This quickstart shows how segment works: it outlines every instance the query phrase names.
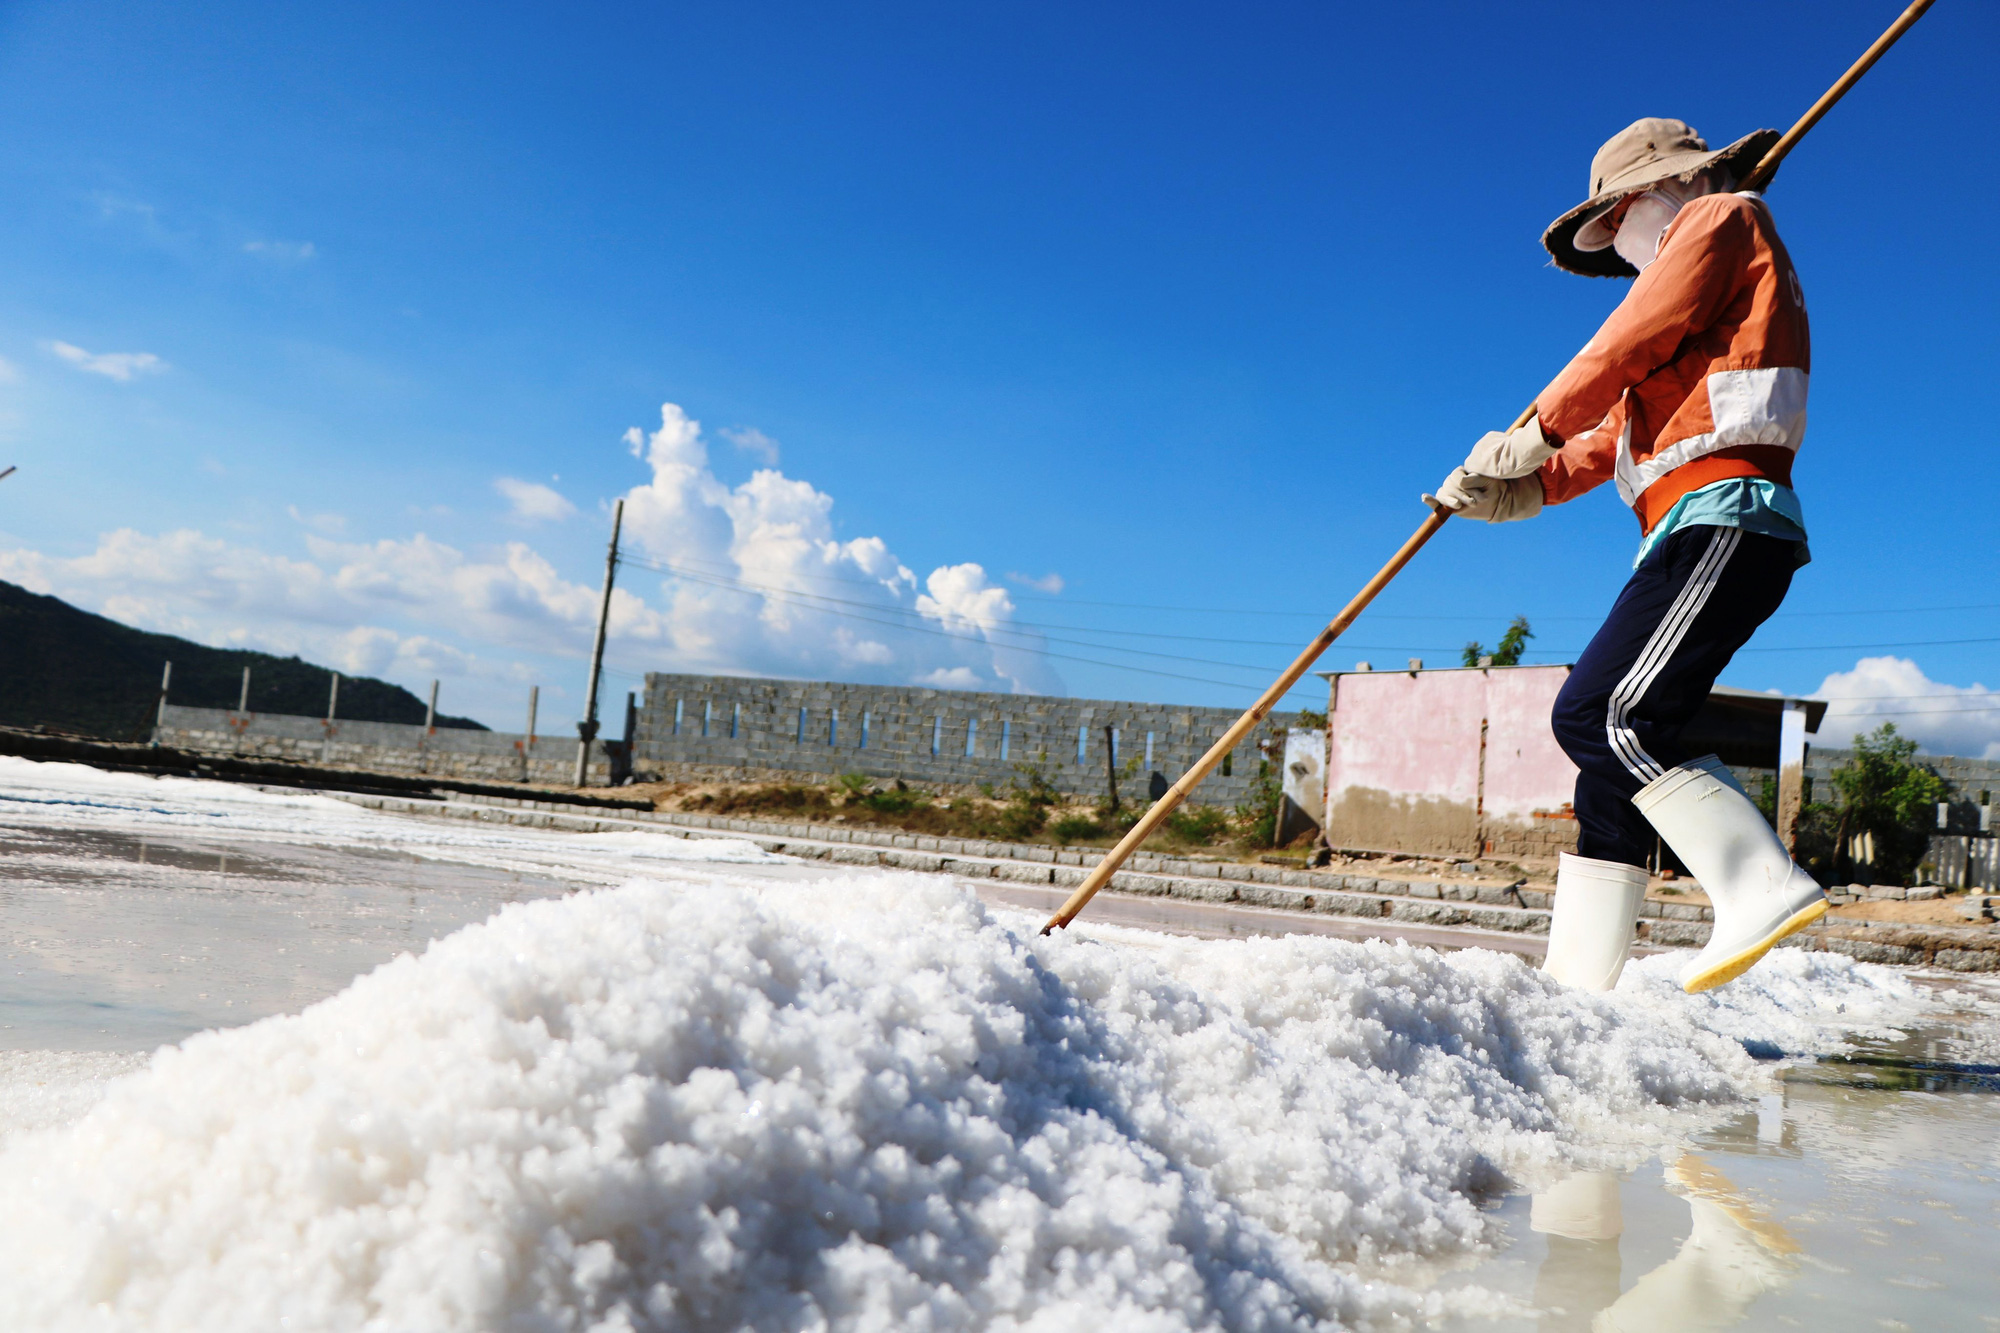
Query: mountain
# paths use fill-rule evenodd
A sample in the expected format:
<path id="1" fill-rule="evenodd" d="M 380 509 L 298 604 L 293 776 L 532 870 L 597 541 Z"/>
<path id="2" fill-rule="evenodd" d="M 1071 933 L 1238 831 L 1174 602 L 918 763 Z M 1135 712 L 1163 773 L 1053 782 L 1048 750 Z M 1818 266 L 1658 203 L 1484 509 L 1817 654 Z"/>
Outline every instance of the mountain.
<path id="1" fill-rule="evenodd" d="M 251 668 L 250 708 L 257 712 L 325 716 L 332 670 L 300 660 L 253 651 L 211 648 L 175 636 L 144 632 L 0 580 L 0 725 L 48 727 L 111 739 L 133 739 L 149 728 L 155 715 L 163 663 L 172 661 L 171 703 L 233 709 L 239 703 L 243 667 Z M 341 676 L 337 715 L 348 720 L 423 724 L 425 701 L 403 688 L 374 678 Z M 476 720 L 440 715 L 437 726 L 485 730 Z"/>

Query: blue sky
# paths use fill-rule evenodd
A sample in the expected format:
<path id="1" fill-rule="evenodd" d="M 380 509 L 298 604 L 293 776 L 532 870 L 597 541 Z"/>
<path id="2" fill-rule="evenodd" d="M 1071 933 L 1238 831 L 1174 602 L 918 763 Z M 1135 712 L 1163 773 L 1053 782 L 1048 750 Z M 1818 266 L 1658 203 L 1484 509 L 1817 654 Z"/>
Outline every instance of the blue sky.
<path id="1" fill-rule="evenodd" d="M 1243 704 L 1423 517 L 1416 497 L 1554 374 L 1626 289 L 1547 268 L 1538 233 L 1580 197 L 1594 147 L 1638 115 L 1681 115 L 1719 144 L 1759 126 L 1787 126 L 1895 14 L 1891 4 L 1204 7 L 116 5 L 76 1 L 0 9 L 0 467 L 0 575 L 150 627 L 285 651 L 422 686 L 442 675 L 447 706 L 511 728 L 529 682 L 543 685 L 545 717 L 577 709 L 610 501 L 630 495 L 634 529 L 606 687 L 622 692 L 648 667 L 844 677 Z M 1859 696 L 1848 712 L 1890 711 L 1938 749 L 2000 753 L 2000 594 L 1992 590 L 1996 269 L 1991 144 L 2000 25 L 1991 6 L 1943 0 L 1788 161 L 1770 195 L 1815 319 L 1812 427 L 1797 472 L 1817 557 L 1726 682 Z M 1628 573 L 1637 527 L 1608 488 L 1521 526 L 1450 525 L 1327 660 L 1442 661 L 1527 614 L 1537 661 L 1570 660 Z"/>

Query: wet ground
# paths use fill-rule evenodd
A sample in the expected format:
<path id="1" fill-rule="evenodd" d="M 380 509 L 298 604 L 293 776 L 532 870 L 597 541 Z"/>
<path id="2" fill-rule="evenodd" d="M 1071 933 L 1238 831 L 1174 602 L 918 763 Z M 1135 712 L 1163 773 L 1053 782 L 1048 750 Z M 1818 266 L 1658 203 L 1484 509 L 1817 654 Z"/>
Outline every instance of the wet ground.
<path id="1" fill-rule="evenodd" d="M 1537 1194 L 1513 1194 L 1494 1205 L 1496 1248 L 1490 1257 L 1437 1279 L 1439 1287 L 1477 1287 L 1513 1298 L 1516 1316 L 1452 1321 L 1451 1329 L 2000 1328 L 2000 1046 L 1989 1025 L 2000 987 L 1953 978 L 1937 983 L 1966 989 L 1964 1014 L 1898 1040 L 1866 1043 L 1846 1057 L 1789 1067 L 1780 1092 L 1641 1166 L 1573 1177 Z M 589 839 L 471 834 L 454 846 L 288 839 L 282 827 L 250 833 L 63 826 L 18 809 L 0 809 L 0 1051 L 144 1051 L 201 1030 L 297 1009 L 341 989 L 357 974 L 510 903 L 628 879 L 630 859 L 590 853 Z M 730 875 L 823 876 L 824 867 L 772 863 L 729 866 Z M 1266 914 L 1244 913 L 1197 933 L 1286 928 Z"/>
<path id="2" fill-rule="evenodd" d="M 517 900 L 566 893 L 574 884 L 556 877 L 376 848 L 344 848 L 0 825 L 0 958 L 8 983 L 0 988 L 0 1050 L 145 1051 L 210 1027 L 232 1027 L 272 1013 L 293 1011 L 344 988 L 354 976 Z"/>

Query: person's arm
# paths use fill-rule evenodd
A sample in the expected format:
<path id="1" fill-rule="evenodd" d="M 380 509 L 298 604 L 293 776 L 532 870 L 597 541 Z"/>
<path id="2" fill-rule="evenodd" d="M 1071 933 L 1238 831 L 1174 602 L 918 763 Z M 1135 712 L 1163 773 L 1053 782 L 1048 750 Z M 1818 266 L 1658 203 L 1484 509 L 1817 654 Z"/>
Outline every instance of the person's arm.
<path id="1" fill-rule="evenodd" d="M 1601 423 L 1627 392 L 1671 360 L 1686 340 L 1712 327 L 1748 280 L 1748 264 L 1754 253 L 1754 228 L 1748 212 L 1756 205 L 1735 195 L 1713 195 L 1687 203 L 1668 231 L 1658 259 L 1636 280 L 1632 290 L 1580 352 L 1537 398 L 1537 415 L 1549 435 L 1567 441 Z"/>
<path id="2" fill-rule="evenodd" d="M 1557 453 L 1543 464 L 1539 472 L 1546 504 L 1560 504 L 1584 494 L 1614 477 L 1619 443 L 1624 429 L 1625 409 L 1621 399 L 1597 425 L 1567 439 Z"/>

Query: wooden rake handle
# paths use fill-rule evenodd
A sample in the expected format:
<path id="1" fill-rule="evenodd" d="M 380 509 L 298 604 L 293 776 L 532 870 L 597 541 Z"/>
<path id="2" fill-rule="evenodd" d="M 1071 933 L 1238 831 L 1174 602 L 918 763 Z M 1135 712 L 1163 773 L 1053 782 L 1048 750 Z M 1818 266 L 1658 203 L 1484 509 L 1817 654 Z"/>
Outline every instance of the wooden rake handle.
<path id="1" fill-rule="evenodd" d="M 1277 703 L 1444 524 L 1452 512 L 1434 504 L 1432 513 L 1392 557 L 1248 710 L 1215 743 L 1146 813 L 1090 873 L 1043 928 L 1042 934 L 1067 926 L 1131 855 L 1187 797 L 1200 782 L 1268 715 Z"/>

